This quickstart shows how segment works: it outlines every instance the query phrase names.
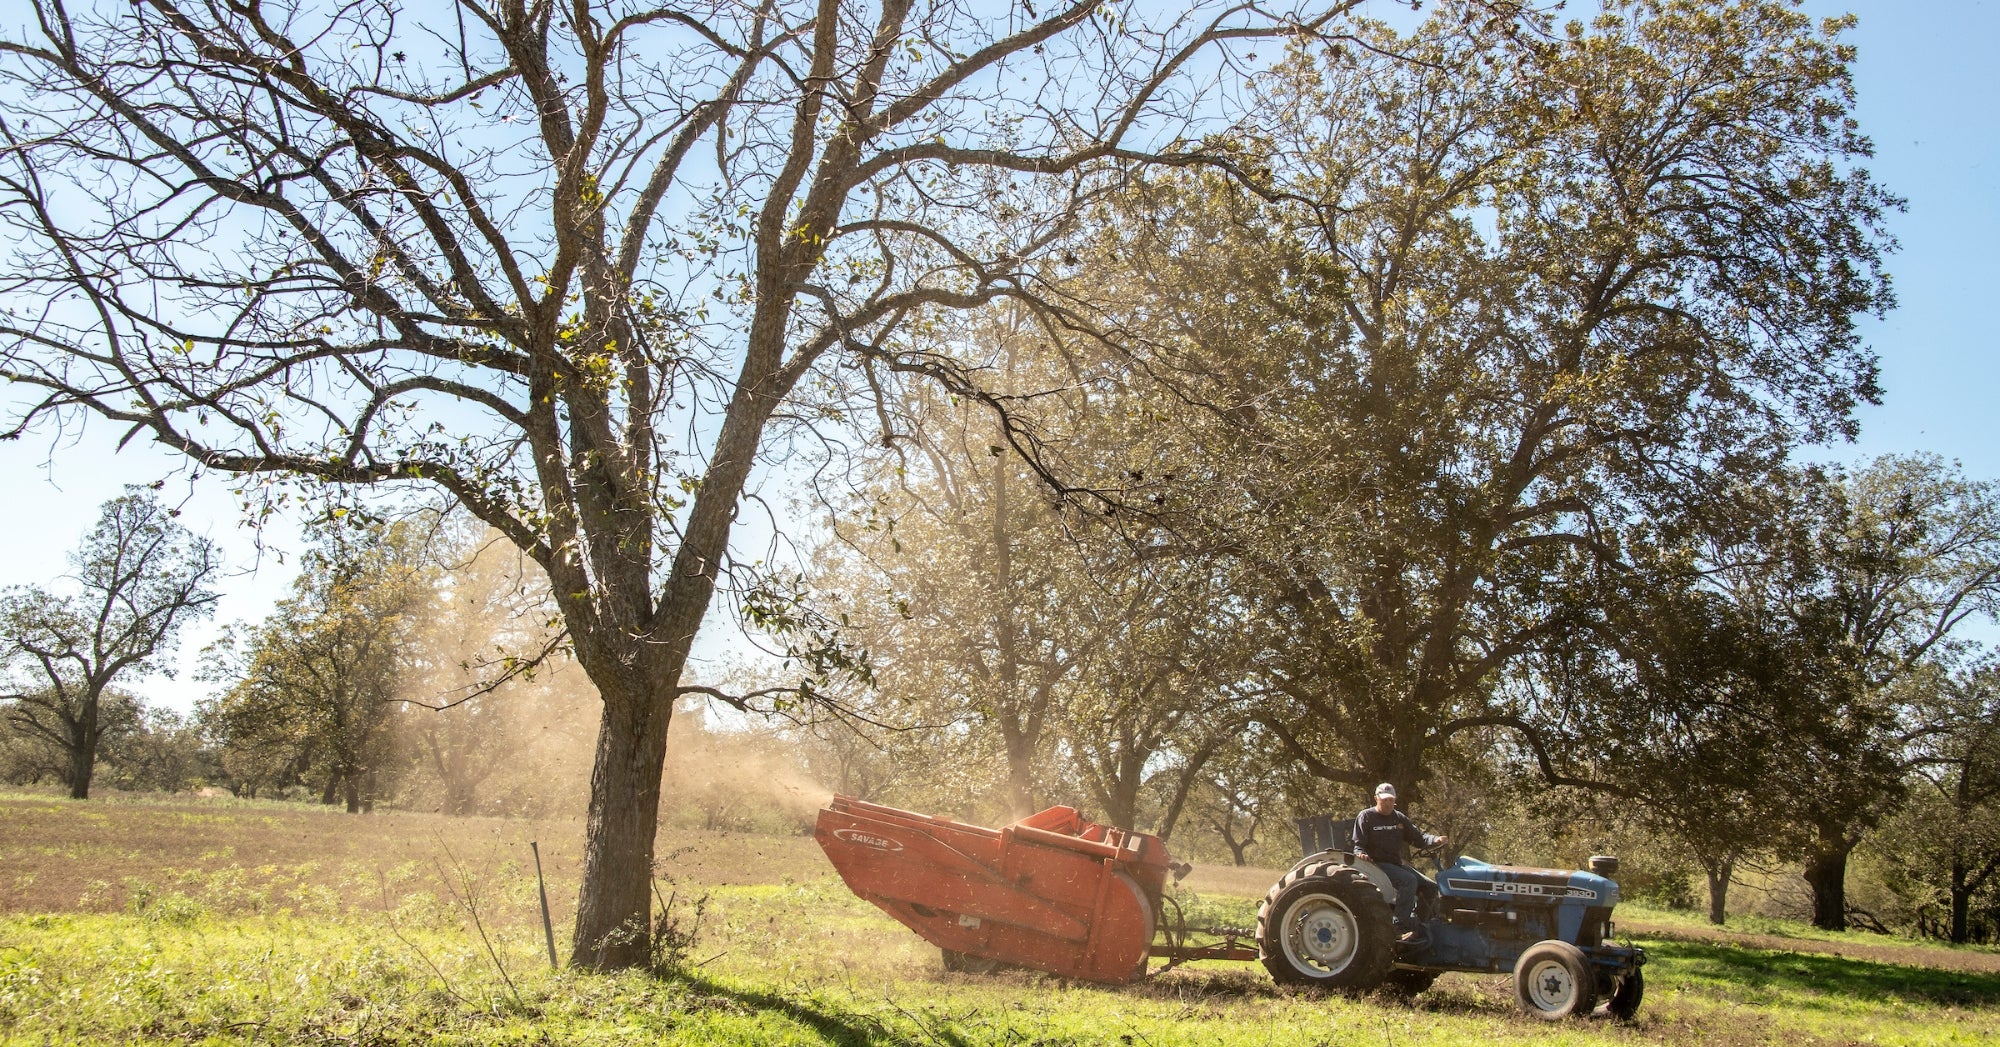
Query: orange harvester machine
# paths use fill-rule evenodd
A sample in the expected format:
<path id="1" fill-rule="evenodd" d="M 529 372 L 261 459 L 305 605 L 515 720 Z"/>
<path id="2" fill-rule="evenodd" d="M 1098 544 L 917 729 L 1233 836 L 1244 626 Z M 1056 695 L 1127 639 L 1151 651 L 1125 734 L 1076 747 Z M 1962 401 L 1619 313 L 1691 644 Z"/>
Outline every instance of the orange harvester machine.
<path id="1" fill-rule="evenodd" d="M 942 949 L 1092 981 L 1122 983 L 1142 974 L 1147 957 L 1190 952 L 1221 958 L 1221 951 L 1154 948 L 1152 942 L 1170 859 L 1159 837 L 1090 823 L 1074 808 L 1057 806 L 996 830 L 837 796 L 819 815 L 815 837 L 850 889 Z"/>

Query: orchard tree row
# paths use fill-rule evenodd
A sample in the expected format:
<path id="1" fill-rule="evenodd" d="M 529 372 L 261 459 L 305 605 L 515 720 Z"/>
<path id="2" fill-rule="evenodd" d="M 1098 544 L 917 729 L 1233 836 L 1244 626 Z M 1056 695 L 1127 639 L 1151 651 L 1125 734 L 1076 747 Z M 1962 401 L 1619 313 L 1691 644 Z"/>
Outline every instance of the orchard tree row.
<path id="1" fill-rule="evenodd" d="M 1621 805 L 1686 841 L 1720 897 L 1745 849 L 1795 836 L 1831 925 L 1847 855 L 1916 774 L 1976 803 L 1964 745 L 1982 679 L 1959 626 L 1988 611 L 1986 490 L 1923 458 L 1841 473 L 1801 465 L 1881 393 L 1855 320 L 1887 310 L 1890 195 L 1868 178 L 1843 31 L 1774 1 L 1610 0 L 1578 19 L 1505 0 L 1449 0 L 1398 26 L 1357 17 L 1358 2 L 1170 7 L 1105 0 L 971 9 L 906 0 L 642 5 L 461 0 L 449 32 L 400 4 L 35 2 L 32 24 L 0 40 L 0 207 L 9 257 L 0 344 L 16 436 L 93 414 L 237 484 L 260 514 L 302 501 L 334 512 L 414 489 L 456 504 L 534 566 L 559 619 L 546 643 L 465 664 L 471 696 L 562 653 L 587 675 L 598 706 L 572 963 L 610 969 L 645 961 L 661 800 L 684 788 L 667 764 L 669 722 L 688 699 L 932 733 L 968 774 L 991 752 L 1002 804 L 1019 811 L 1064 782 L 1116 817 L 1174 826 L 1209 788 L 1247 797 L 1297 775 L 1341 791 L 1385 779 L 1436 796 L 1445 770 L 1479 752 Z M 395 681 L 452 665 L 374 661 L 429 617 L 398 594 L 428 592 L 392 530 L 343 537 L 333 530 L 278 619 L 238 635 L 215 716 L 278 768 L 312 736 L 311 774 L 355 805 L 383 786 L 381 764 L 341 749 Z M 733 689 L 690 678 L 688 659 L 712 605 L 736 611 L 789 657 L 790 676 Z M 825 536 L 784 524 L 832 510 Z M 764 499 L 798 490 L 804 514 Z M 1778 816 L 1743 820 L 1746 795 Z"/>

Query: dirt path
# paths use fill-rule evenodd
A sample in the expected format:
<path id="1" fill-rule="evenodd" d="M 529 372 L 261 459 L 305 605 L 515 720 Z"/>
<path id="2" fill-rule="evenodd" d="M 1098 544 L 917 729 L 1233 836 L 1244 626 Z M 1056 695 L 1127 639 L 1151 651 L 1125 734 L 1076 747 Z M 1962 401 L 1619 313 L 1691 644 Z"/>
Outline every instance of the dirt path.
<path id="1" fill-rule="evenodd" d="M 1926 945 L 1900 944 L 1896 939 L 1831 941 L 1729 931 L 1725 928 L 1696 928 L 1660 925 L 1639 921 L 1619 920 L 1619 932 L 1638 938 L 1652 938 L 1709 943 L 1723 943 L 1764 950 L 1824 954 L 1881 963 L 1980 973 L 2000 973 L 2000 953 Z"/>

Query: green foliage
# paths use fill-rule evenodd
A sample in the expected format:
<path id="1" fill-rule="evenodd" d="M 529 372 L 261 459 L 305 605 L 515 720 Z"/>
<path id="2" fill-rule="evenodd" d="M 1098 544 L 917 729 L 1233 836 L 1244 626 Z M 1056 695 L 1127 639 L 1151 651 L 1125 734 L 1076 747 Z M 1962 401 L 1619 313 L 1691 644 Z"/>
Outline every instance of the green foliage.
<path id="1" fill-rule="evenodd" d="M 70 557 L 69 593 L 40 587 L 14 587 L 0 597 L 0 669 L 4 669 L 6 697 L 0 699 L 0 717 L 4 719 L 13 778 L 38 777 L 53 763 L 74 798 L 87 798 L 101 747 L 141 728 L 141 703 L 133 696 L 110 691 L 115 679 L 160 671 L 186 623 L 211 615 L 218 594 L 214 587 L 222 566 L 216 546 L 177 523 L 178 510 L 162 505 L 152 489 L 133 488 L 102 505 L 98 521 Z"/>
<path id="2" fill-rule="evenodd" d="M 1885 866 L 1887 880 L 1922 932 L 1956 942 L 1993 940 L 2000 935 L 2000 821 L 2000 668 L 1988 662 L 1949 677 L 1933 672 L 1915 680 L 1911 700 L 1928 726 L 1915 740 L 1911 789 L 1886 820 L 1873 846 Z"/>
<path id="3" fill-rule="evenodd" d="M 1869 147 L 1851 126 L 1850 54 L 1838 34 L 1775 1 L 1717 7 L 1632 1 L 1538 39 L 1469 4 L 1447 4 L 1408 35 L 1370 25 L 1363 49 L 1303 45 L 1256 85 L 1265 101 L 1239 149 L 1258 191 L 1204 175 L 1152 177 L 1105 215 L 1089 281 L 1120 291 L 1119 331 L 1186 404 L 1167 458 L 1180 479 L 1161 495 L 1192 555 L 1220 549 L 1242 566 L 1237 594 L 1252 603 L 1267 716 L 1285 727 L 1286 752 L 1336 782 L 1419 785 L 1460 731 L 1523 721 L 1554 695 L 1508 680 L 1525 655 L 1577 641 L 1566 592 L 1624 564 L 1633 535 L 1655 521 L 1692 520 L 1738 483 L 1757 483 L 1801 443 L 1852 430 L 1854 406 L 1876 396 L 1874 358 L 1857 337 L 1855 319 L 1889 305 L 1882 217 L 1898 205 L 1861 168 Z"/>
<path id="4" fill-rule="evenodd" d="M 167 709 L 151 708 L 142 710 L 138 728 L 108 744 L 102 758 L 106 764 L 103 780 L 112 787 L 128 791 L 183 792 L 224 779 L 219 752 L 194 721 Z"/>
<path id="5" fill-rule="evenodd" d="M 256 789 L 310 781 L 330 802 L 339 792 L 352 812 L 373 804 L 392 768 L 390 718 L 406 677 L 414 667 L 414 637 L 436 601 L 438 569 L 429 557 L 432 518 L 423 515 L 393 523 L 369 522 L 324 527 L 293 585 L 293 595 L 239 640 L 230 635 L 210 649 L 208 675 L 231 686 L 202 712 L 210 727 L 223 741 L 225 770 Z"/>

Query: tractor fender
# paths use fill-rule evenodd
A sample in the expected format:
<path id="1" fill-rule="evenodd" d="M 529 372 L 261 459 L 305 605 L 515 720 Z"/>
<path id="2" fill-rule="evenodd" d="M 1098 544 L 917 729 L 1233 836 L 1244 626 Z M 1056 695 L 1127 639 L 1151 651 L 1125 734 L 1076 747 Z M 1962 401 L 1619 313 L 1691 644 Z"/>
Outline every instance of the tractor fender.
<path id="1" fill-rule="evenodd" d="M 1307 856 L 1298 862 L 1288 871 L 1288 875 L 1310 865 L 1334 863 L 1348 866 L 1363 874 L 1382 894 L 1385 899 L 1396 899 L 1397 893 L 1394 884 L 1375 862 L 1356 857 L 1355 853 L 1337 850 L 1323 850 Z"/>

